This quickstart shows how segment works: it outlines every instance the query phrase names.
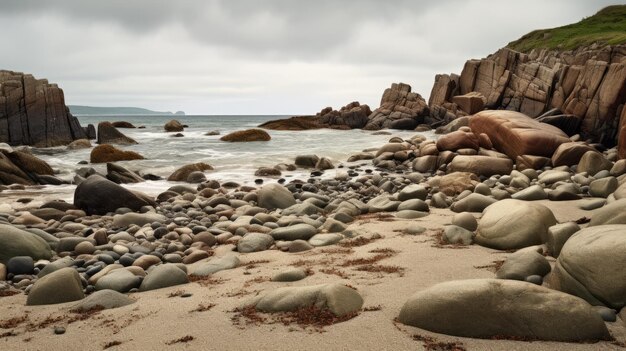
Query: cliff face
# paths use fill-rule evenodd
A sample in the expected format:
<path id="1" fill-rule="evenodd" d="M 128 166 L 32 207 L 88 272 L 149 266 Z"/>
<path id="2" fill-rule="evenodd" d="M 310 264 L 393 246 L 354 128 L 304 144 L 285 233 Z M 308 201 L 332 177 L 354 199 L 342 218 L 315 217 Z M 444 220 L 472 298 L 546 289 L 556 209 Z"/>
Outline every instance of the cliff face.
<path id="1" fill-rule="evenodd" d="M 75 117 L 71 115 L 65 104 L 63 91 L 55 84 L 49 84 L 46 79 L 36 79 L 30 74 L 1 70 L 0 75 L 0 141 L 13 145 L 31 145 L 42 147 L 65 145 L 77 139 L 87 138 L 87 135 Z"/>
<path id="2" fill-rule="evenodd" d="M 613 146 L 617 141 L 620 117 L 626 101 L 626 45 L 608 46 L 593 46 L 566 51 L 533 50 L 527 54 L 504 48 L 486 58 L 478 60 L 473 59 L 466 62 L 460 75 L 444 74 L 436 76 L 430 99 L 431 119 L 447 122 L 451 119 L 465 114 L 454 102 L 454 97 L 472 92 L 478 93 L 484 97 L 486 108 L 518 111 L 532 117 L 537 117 L 553 109 L 550 114 L 562 114 L 575 115 L 582 118 L 581 132 L 583 136 Z"/>

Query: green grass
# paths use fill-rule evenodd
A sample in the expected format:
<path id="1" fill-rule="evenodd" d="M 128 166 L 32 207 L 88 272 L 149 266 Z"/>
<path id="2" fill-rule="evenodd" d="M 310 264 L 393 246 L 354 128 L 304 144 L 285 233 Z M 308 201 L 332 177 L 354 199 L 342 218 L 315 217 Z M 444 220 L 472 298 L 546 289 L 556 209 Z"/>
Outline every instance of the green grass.
<path id="1" fill-rule="evenodd" d="M 596 43 L 607 45 L 626 44 L 626 5 L 612 5 L 601 10 L 593 16 L 585 18 L 579 22 L 561 27 L 549 29 L 536 30 L 525 35 L 519 39 L 508 44 L 507 47 L 521 52 L 528 52 L 534 49 L 543 49 L 541 48 L 564 50 L 570 50 Z"/>

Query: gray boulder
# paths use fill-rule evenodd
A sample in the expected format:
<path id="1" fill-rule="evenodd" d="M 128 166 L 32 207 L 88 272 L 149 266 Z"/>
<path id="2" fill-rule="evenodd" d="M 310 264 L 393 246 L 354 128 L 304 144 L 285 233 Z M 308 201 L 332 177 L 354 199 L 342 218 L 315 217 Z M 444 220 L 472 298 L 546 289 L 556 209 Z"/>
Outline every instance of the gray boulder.
<path id="1" fill-rule="evenodd" d="M 508 256 L 505 262 L 496 273 L 496 277 L 499 279 L 508 279 L 525 281 L 528 276 L 537 275 L 543 277 L 551 271 L 551 266 L 544 256 L 535 251 L 529 250 L 521 250 Z"/>
<path id="2" fill-rule="evenodd" d="M 598 197 L 606 198 L 618 188 L 618 183 L 617 178 L 613 177 L 605 177 L 607 178 L 598 179 L 591 182 L 589 186 L 589 193 L 591 196 Z"/>
<path id="3" fill-rule="evenodd" d="M 34 269 L 34 261 L 32 257 L 28 256 L 16 256 L 9 259 L 6 264 L 6 268 L 7 272 L 15 275 L 24 274 L 32 274 Z"/>
<path id="4" fill-rule="evenodd" d="M 420 185 L 416 184 L 411 184 L 402 189 L 398 194 L 397 197 L 399 201 L 405 201 L 411 199 L 415 199 L 426 200 L 428 194 L 428 190 L 424 187 Z"/>
<path id="5" fill-rule="evenodd" d="M 27 300 L 26 305 L 44 305 L 61 303 L 79 300 L 84 298 L 83 288 L 79 274 L 75 269 L 67 267 L 56 271 L 38 279 L 33 286 L 29 293 Z"/>
<path id="6" fill-rule="evenodd" d="M 531 201 L 538 200 L 547 199 L 548 195 L 545 191 L 542 186 L 538 185 L 533 185 L 516 193 L 511 196 L 511 198 L 519 200 Z"/>
<path id="7" fill-rule="evenodd" d="M 330 233 L 326 234 L 316 234 L 307 241 L 313 246 L 316 247 L 332 245 L 337 243 L 345 238 L 342 234 L 334 233 Z"/>
<path id="8" fill-rule="evenodd" d="M 575 341 L 608 340 L 610 335 L 604 322 L 588 303 L 576 297 L 529 283 L 511 280 L 485 279 L 476 279 L 445 282 L 421 291 L 412 296 L 403 306 L 398 318 L 401 323 L 438 333 L 463 337 L 482 338 L 504 337 L 558 341 Z"/>
<path id="9" fill-rule="evenodd" d="M 140 291 L 147 291 L 178 285 L 189 283 L 189 280 L 186 273 L 175 264 L 162 264 L 151 269 L 143 280 L 139 288 Z"/>
<path id="10" fill-rule="evenodd" d="M 486 208 L 491 205 L 497 202 L 497 200 L 491 197 L 476 193 L 473 193 L 456 202 L 451 205 L 450 209 L 455 212 L 482 212 Z"/>
<path id="11" fill-rule="evenodd" d="M 547 236 L 546 244 L 548 253 L 553 257 L 557 258 L 560 254 L 563 247 L 566 242 L 572 235 L 580 230 L 580 228 L 578 224 L 574 222 L 567 222 L 552 226 L 548 229 Z"/>
<path id="12" fill-rule="evenodd" d="M 10 258 L 20 256 L 29 256 L 36 260 L 39 259 L 50 259 L 52 256 L 52 252 L 49 245 L 45 240 L 34 234 L 17 228 L 11 225 L 5 224 L 0 224 L 0 263 L 6 263 Z"/>
<path id="13" fill-rule="evenodd" d="M 494 204 L 486 208 L 480 221 L 476 233 L 475 242 L 480 245 L 501 250 L 518 249 L 534 245 L 541 244 L 547 237 L 547 232 L 549 227 L 557 223 L 556 219 L 550 209 L 540 204 L 511 199 L 505 199 Z"/>
<path id="14" fill-rule="evenodd" d="M 296 166 L 300 167 L 309 168 L 314 168 L 319 161 L 320 160 L 318 156 L 316 155 L 297 155 L 294 162 Z"/>
<path id="15" fill-rule="evenodd" d="M 626 224 L 626 199 L 621 199 L 608 204 L 600 208 L 593 211 L 591 215 L 591 220 L 588 226 L 596 226 L 612 224 Z"/>
<path id="16" fill-rule="evenodd" d="M 363 304 L 363 299 L 357 291 L 342 284 L 337 283 L 311 286 L 293 287 L 285 287 L 276 289 L 268 292 L 252 300 L 247 306 L 254 306 L 257 310 L 265 312 L 281 312 L 292 311 L 301 308 L 312 306 L 322 309 L 327 309 L 338 316 L 342 316 L 359 311 Z"/>
<path id="17" fill-rule="evenodd" d="M 425 201 L 420 199 L 415 198 L 413 199 L 409 199 L 402 202 L 398 205 L 397 210 L 398 211 L 409 210 L 427 212 L 430 210 L 428 205 Z"/>
<path id="18" fill-rule="evenodd" d="M 113 290 L 122 293 L 130 291 L 132 289 L 137 288 L 140 286 L 142 279 L 141 277 L 135 275 L 129 271 L 125 269 L 116 269 L 98 279 L 95 285 L 95 290 Z"/>
<path id="19" fill-rule="evenodd" d="M 454 225 L 449 225 L 444 228 L 443 240 L 450 244 L 472 245 L 473 237 L 474 234 L 470 231 L 464 228 Z"/>
<path id="20" fill-rule="evenodd" d="M 290 207 L 296 203 L 295 199 L 292 193 L 285 187 L 281 185 L 277 184 L 269 184 L 262 187 L 258 190 L 258 206 L 268 209 L 277 209 L 275 208 L 284 209 Z"/>
<path id="21" fill-rule="evenodd" d="M 465 229 L 469 231 L 474 231 L 477 229 L 478 223 L 475 217 L 471 213 L 467 212 L 462 212 L 454 215 L 452 220 L 452 224 L 460 227 Z"/>
<path id="22" fill-rule="evenodd" d="M 135 300 L 126 295 L 113 290 L 101 290 L 93 293 L 71 307 L 71 311 L 87 311 L 96 308 L 112 309 L 121 307 L 135 303 Z"/>
<path id="23" fill-rule="evenodd" d="M 306 278 L 307 274 L 303 269 L 299 268 L 291 268 L 282 271 L 278 273 L 272 277 L 272 281 L 279 282 L 289 282 L 298 281 Z"/>
<path id="24" fill-rule="evenodd" d="M 273 236 L 263 233 L 252 233 L 247 233 L 237 244 L 237 250 L 242 253 L 246 253 L 262 251 L 269 249 L 274 242 Z"/>
<path id="25" fill-rule="evenodd" d="M 626 272 L 623 268 L 626 264 L 626 225 L 605 225 L 585 228 L 570 237 L 563 247 L 555 265 L 553 288 L 581 297 L 593 305 L 604 305 L 618 310 L 626 305 Z"/>
<path id="26" fill-rule="evenodd" d="M 298 240 L 309 240 L 313 235 L 317 234 L 318 229 L 309 224 L 302 223 L 284 227 L 280 227 L 272 230 L 269 234 L 276 240 L 285 240 L 289 241 Z"/>
<path id="27" fill-rule="evenodd" d="M 217 257 L 205 262 L 198 263 L 190 275 L 201 276 L 207 276 L 223 270 L 233 269 L 239 266 L 240 262 L 239 258 L 233 254 L 229 254 L 222 257 Z"/>
<path id="28" fill-rule="evenodd" d="M 369 212 L 373 213 L 380 212 L 391 212 L 396 211 L 401 203 L 400 201 L 396 201 L 389 195 L 380 195 L 367 202 L 367 204 L 369 207 Z"/>
<path id="29" fill-rule="evenodd" d="M 586 172 L 590 175 L 594 175 L 599 172 L 603 170 L 609 171 L 613 167 L 613 163 L 605 158 L 604 155 L 596 151 L 587 151 L 581 158 L 577 166 L 576 171 L 578 173 Z"/>

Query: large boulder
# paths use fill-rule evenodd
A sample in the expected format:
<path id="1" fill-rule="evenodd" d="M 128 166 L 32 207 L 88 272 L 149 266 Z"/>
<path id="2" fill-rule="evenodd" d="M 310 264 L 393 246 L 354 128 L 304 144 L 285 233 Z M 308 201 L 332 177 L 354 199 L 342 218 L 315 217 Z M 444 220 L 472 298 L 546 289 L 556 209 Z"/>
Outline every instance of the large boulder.
<path id="1" fill-rule="evenodd" d="M 225 270 L 232 269 L 238 267 L 240 263 L 239 257 L 233 254 L 229 254 L 221 257 L 212 258 L 211 260 L 197 263 L 191 274 L 193 276 L 198 276 L 202 277 L 211 275 L 220 271 Z"/>
<path id="2" fill-rule="evenodd" d="M 429 109 L 427 103 L 419 94 L 412 92 L 409 85 L 402 83 L 394 83 L 391 87 L 385 90 L 382 97 L 380 107 L 372 112 L 364 129 L 369 130 L 377 130 L 386 128 L 397 129 L 414 129 L 417 125 L 422 123 L 425 117 L 429 115 Z"/>
<path id="3" fill-rule="evenodd" d="M 473 133 L 469 132 L 461 131 L 455 131 L 448 134 L 442 136 L 437 140 L 436 145 L 438 150 L 443 151 L 449 150 L 450 151 L 456 151 L 460 149 L 472 149 L 479 150 L 479 139 L 477 135 Z"/>
<path id="4" fill-rule="evenodd" d="M 503 158 L 484 156 L 473 156 L 457 155 L 448 165 L 448 171 L 453 172 L 468 172 L 485 176 L 490 176 L 498 174 L 501 175 L 509 175 L 513 169 L 513 161 L 507 158 Z"/>
<path id="5" fill-rule="evenodd" d="M 76 304 L 71 307 L 72 312 L 73 311 L 85 312 L 97 308 L 112 309 L 121 307 L 132 304 L 136 301 L 132 298 L 119 292 L 112 290 L 101 290 L 93 293 Z"/>
<path id="6" fill-rule="evenodd" d="M 537 121 L 521 113 L 513 111 L 493 110 L 478 112 L 470 119 L 469 123 L 470 127 L 475 134 L 485 133 L 491 141 L 495 149 L 508 155 L 510 159 L 515 159 L 519 156 L 524 155 L 534 155 L 538 156 L 551 157 L 558 146 L 569 141 L 569 139 L 565 133 L 556 127 L 543 123 Z"/>
<path id="7" fill-rule="evenodd" d="M 17 228 L 11 225 L 5 224 L 0 224 L 0 263 L 5 263 L 13 257 L 26 256 L 30 257 L 36 260 L 41 259 L 50 259 L 52 256 L 52 252 L 50 246 L 46 241 L 35 234 Z"/>
<path id="8" fill-rule="evenodd" d="M 139 287 L 142 281 L 141 277 L 134 274 L 126 269 L 119 268 L 111 271 L 107 274 L 96 280 L 95 287 L 96 290 L 111 290 L 123 293 Z"/>
<path id="9" fill-rule="evenodd" d="M 184 130 L 184 126 L 177 120 L 169 120 L 164 126 L 164 130 L 167 132 L 181 132 Z"/>
<path id="10" fill-rule="evenodd" d="M 502 265 L 496 272 L 496 277 L 500 279 L 525 280 L 530 276 L 534 275 L 538 275 L 542 277 L 548 274 L 551 270 L 550 264 L 544 256 L 536 251 L 532 250 L 520 250 L 507 257 L 506 261 Z"/>
<path id="11" fill-rule="evenodd" d="M 292 193 L 285 187 L 279 184 L 267 184 L 259 189 L 257 194 L 258 200 L 258 206 L 268 209 L 284 209 L 293 205 L 296 203 L 295 199 Z"/>
<path id="12" fill-rule="evenodd" d="M 607 340 L 611 338 L 606 326 L 599 314 L 585 301 L 576 297 L 529 283 L 511 280 L 483 279 L 474 279 L 445 282 L 431 287 L 412 295 L 401 309 L 398 319 L 401 323 L 438 333 L 463 337 L 482 338 L 505 338 L 559 341 L 578 341 Z"/>
<path id="13" fill-rule="evenodd" d="M 202 162 L 200 163 L 195 163 L 186 165 L 181 167 L 176 170 L 168 177 L 167 181 L 186 181 L 191 173 L 196 172 L 202 172 L 215 169 L 210 165 Z"/>
<path id="14" fill-rule="evenodd" d="M 439 180 L 439 190 L 446 195 L 451 196 L 458 194 L 466 190 L 473 190 L 479 182 L 479 178 L 474 173 L 466 172 L 455 172 L 442 176 Z"/>
<path id="15" fill-rule="evenodd" d="M 140 291 L 146 291 L 158 289 L 188 283 L 189 281 L 187 275 L 184 271 L 174 264 L 163 264 L 155 267 L 151 269 L 143 280 L 139 288 Z"/>
<path id="16" fill-rule="evenodd" d="M 106 178 L 118 184 L 137 183 L 143 182 L 145 180 L 134 172 L 129 170 L 126 168 L 117 164 L 109 162 L 107 165 L 107 173 Z"/>
<path id="17" fill-rule="evenodd" d="M 103 144 L 97 146 L 93 148 L 90 154 L 90 163 L 103 163 L 120 161 L 137 160 L 144 159 L 144 157 L 137 153 L 133 151 L 126 151 L 118 149 L 113 146 L 109 144 Z"/>
<path id="18" fill-rule="evenodd" d="M 581 158 L 586 152 L 591 151 L 596 151 L 593 147 L 589 145 L 582 142 L 568 142 L 560 145 L 556 150 L 552 156 L 551 160 L 554 167 L 563 166 L 563 165 L 570 166 L 578 164 Z"/>
<path id="19" fill-rule="evenodd" d="M 142 193 L 129 190 L 117 184 L 98 175 L 92 175 L 77 186 L 74 193 L 74 205 L 83 210 L 90 215 L 95 214 L 102 215 L 110 212 L 114 212 L 119 208 L 125 207 L 137 211 L 144 206 L 157 206 L 152 198 Z"/>
<path id="20" fill-rule="evenodd" d="M 97 129 L 97 144 L 118 144 L 125 145 L 138 144 L 135 140 L 125 135 L 119 131 L 109 122 L 99 122 Z"/>
<path id="21" fill-rule="evenodd" d="M 237 246 L 238 252 L 245 253 L 255 252 L 267 250 L 274 243 L 274 239 L 271 235 L 263 233 L 255 233 L 253 232 L 245 234 L 242 239 L 238 241 Z"/>
<path id="22" fill-rule="evenodd" d="M 342 316 L 354 313 L 360 310 L 363 304 L 363 299 L 358 292 L 354 289 L 338 283 L 311 286 L 289 287 L 284 287 L 272 290 L 254 299 L 246 305 L 250 306 L 254 306 L 257 310 L 265 312 L 286 312 L 308 307 L 312 306 L 322 309 L 326 309 L 338 316 Z"/>
<path id="23" fill-rule="evenodd" d="M 626 306 L 626 272 L 623 268 L 626 264 L 626 225 L 605 225 L 586 228 L 581 230 L 569 238 L 563 247 L 555 265 L 553 286 L 557 289 L 582 298 L 594 305 L 604 305 L 618 310 Z"/>
<path id="24" fill-rule="evenodd" d="M 612 224 L 626 224 L 626 199 L 620 197 L 620 199 L 604 206 L 593 211 L 591 215 L 591 220 L 588 226 L 596 226 Z"/>
<path id="25" fill-rule="evenodd" d="M 594 150 L 585 152 L 578 163 L 576 170 L 577 173 L 587 172 L 590 175 L 594 175 L 603 170 L 609 171 L 612 167 L 613 163 L 605 158 L 604 155 Z"/>
<path id="26" fill-rule="evenodd" d="M 270 134 L 261 129 L 246 129 L 248 130 L 236 131 L 228 134 L 220 138 L 220 140 L 230 142 L 242 142 L 263 141 L 267 141 L 271 140 Z"/>
<path id="27" fill-rule="evenodd" d="M 274 229 L 269 233 L 273 238 L 275 240 L 284 240 L 288 241 L 301 240 L 308 240 L 315 235 L 319 231 L 315 227 L 309 224 L 304 223 L 300 223 L 285 227 L 281 227 Z"/>
<path id="28" fill-rule="evenodd" d="M 548 228 L 556 224 L 556 219 L 550 209 L 540 204 L 511 199 L 505 199 L 491 205 L 485 209 L 479 223 L 476 233 L 475 242 L 483 246 L 503 250 L 518 249 L 543 243 L 547 238 Z"/>
<path id="29" fill-rule="evenodd" d="M 73 267 L 65 267 L 38 279 L 33 286 L 28 295 L 26 305 L 42 305 L 62 303 L 79 300 L 84 298 L 84 294 L 80 277 L 78 273 Z"/>

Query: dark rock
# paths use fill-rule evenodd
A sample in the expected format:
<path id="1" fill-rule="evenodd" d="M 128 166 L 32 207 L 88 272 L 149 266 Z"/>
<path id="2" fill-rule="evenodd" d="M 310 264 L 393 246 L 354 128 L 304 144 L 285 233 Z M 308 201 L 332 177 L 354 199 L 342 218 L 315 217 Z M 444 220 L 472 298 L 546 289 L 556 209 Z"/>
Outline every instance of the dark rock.
<path id="1" fill-rule="evenodd" d="M 83 210 L 89 215 L 96 214 L 102 215 L 111 212 L 115 212 L 118 208 L 127 207 L 137 212 L 142 206 L 157 206 L 153 199 L 144 194 L 128 190 L 98 175 L 92 175 L 76 187 L 74 195 L 74 205 Z"/>
<path id="2" fill-rule="evenodd" d="M 110 122 L 99 122 L 97 129 L 97 144 L 118 144 L 125 145 L 138 144 L 135 140 L 126 136 L 122 133 L 117 130 Z"/>
<path id="3" fill-rule="evenodd" d="M 90 163 L 100 163 L 120 161 L 135 160 L 144 159 L 144 157 L 137 153 L 133 151 L 126 151 L 118 149 L 113 146 L 109 144 L 103 144 L 97 146 L 91 151 L 90 158 Z"/>

